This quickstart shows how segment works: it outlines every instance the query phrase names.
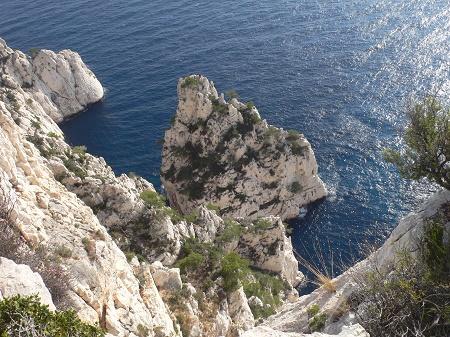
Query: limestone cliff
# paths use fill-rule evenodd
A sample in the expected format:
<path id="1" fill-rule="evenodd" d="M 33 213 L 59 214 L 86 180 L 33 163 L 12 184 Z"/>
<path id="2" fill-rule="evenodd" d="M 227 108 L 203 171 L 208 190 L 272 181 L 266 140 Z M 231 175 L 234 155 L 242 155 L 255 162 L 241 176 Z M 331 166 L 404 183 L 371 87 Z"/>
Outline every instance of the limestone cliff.
<path id="1" fill-rule="evenodd" d="M 162 155 L 161 178 L 166 189 L 170 204 L 184 214 L 190 214 L 195 207 L 208 203 L 218 206 L 224 215 L 231 218 L 242 217 L 255 219 L 259 216 L 278 215 L 283 219 L 292 218 L 299 214 L 299 208 L 315 200 L 325 197 L 328 193 L 318 175 L 318 169 L 312 148 L 304 136 L 293 130 L 289 132 L 268 125 L 266 121 L 261 119 L 258 111 L 252 103 L 244 104 L 233 98 L 229 103 L 225 102 L 223 94 L 219 96 L 213 83 L 201 75 L 194 75 L 179 80 L 177 89 L 179 98 L 178 107 L 172 121 L 173 125 L 165 134 Z"/>
<path id="2" fill-rule="evenodd" d="M 103 90 L 93 74 L 84 66 L 78 54 L 68 51 L 57 54 L 42 50 L 33 58 L 7 47 L 4 41 L 0 40 L 1 67 L 0 106 L 0 156 L 0 181 L 3 199 L 6 195 L 13 206 L 11 213 L 16 225 L 26 240 L 33 246 L 41 245 L 51 247 L 57 255 L 57 248 L 65 247 L 65 254 L 61 264 L 70 277 L 70 297 L 75 308 L 83 320 L 100 325 L 113 335 L 122 336 L 133 336 L 138 334 L 139 326 L 148 327 L 151 334 L 157 326 L 168 335 L 177 335 L 173 322 L 164 306 L 158 306 L 157 301 L 146 301 L 145 293 L 160 299 L 159 294 L 151 278 L 144 285 L 140 284 L 124 254 L 114 242 L 88 206 L 55 179 L 42 152 L 49 154 L 57 150 L 48 144 L 62 138 L 62 133 L 53 120 L 60 121 L 67 116 L 102 98 Z M 39 151 L 35 146 L 42 146 Z"/>
<path id="3" fill-rule="evenodd" d="M 150 183 L 141 177 L 122 175 L 117 177 L 103 159 L 90 155 L 83 146 L 70 147 L 64 140 L 64 136 L 56 123 L 102 98 L 103 90 L 100 83 L 75 52 L 65 51 L 56 54 L 48 50 L 34 51 L 32 57 L 11 49 L 0 39 L 0 154 L 3 159 L 0 163 L 0 205 L 10 204 L 13 222 L 32 249 L 43 247 L 61 263 L 61 268 L 68 278 L 70 301 L 82 319 L 101 326 L 114 336 L 179 336 L 183 335 L 198 336 L 220 335 L 233 337 L 254 325 L 255 319 L 252 309 L 265 304 L 254 295 L 251 304 L 242 287 L 224 292 L 223 285 L 224 279 L 219 276 L 219 267 L 208 260 L 199 268 L 202 272 L 182 272 L 173 265 L 183 257 L 189 242 L 206 249 L 214 248 L 216 263 L 220 261 L 216 253 L 225 255 L 237 251 L 252 267 L 275 276 L 274 280 L 285 284 L 277 296 L 286 300 L 294 300 L 297 294 L 293 287 L 304 277 L 299 271 L 290 240 L 279 217 L 270 217 L 253 223 L 248 220 L 230 223 L 211 210 L 200 204 L 194 217 L 185 219 L 175 211 L 167 207 Z M 13 272 L 13 263 L 3 263 Z M 10 281 L 20 284 L 20 280 Z"/>

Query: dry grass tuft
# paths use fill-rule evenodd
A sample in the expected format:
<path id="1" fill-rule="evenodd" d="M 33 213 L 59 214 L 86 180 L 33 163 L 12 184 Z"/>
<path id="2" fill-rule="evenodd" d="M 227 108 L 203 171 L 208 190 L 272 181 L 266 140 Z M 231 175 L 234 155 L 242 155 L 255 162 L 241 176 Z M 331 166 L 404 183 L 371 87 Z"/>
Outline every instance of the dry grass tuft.
<path id="1" fill-rule="evenodd" d="M 308 259 L 302 256 L 296 251 L 294 251 L 300 264 L 304 267 L 315 276 L 315 280 L 309 280 L 309 282 L 320 288 L 324 289 L 331 292 L 336 292 L 336 287 L 333 281 L 334 276 L 334 255 L 328 242 L 330 261 L 331 272 L 328 269 L 323 252 L 319 245 L 315 242 L 313 245 L 313 252 L 308 251 L 304 246 L 304 251 L 307 252 Z"/>

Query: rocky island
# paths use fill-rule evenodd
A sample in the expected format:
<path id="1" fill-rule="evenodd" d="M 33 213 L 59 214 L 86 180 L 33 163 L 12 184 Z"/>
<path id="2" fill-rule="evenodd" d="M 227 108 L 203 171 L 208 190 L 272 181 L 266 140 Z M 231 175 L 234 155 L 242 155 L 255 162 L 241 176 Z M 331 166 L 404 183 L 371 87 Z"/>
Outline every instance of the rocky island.
<path id="1" fill-rule="evenodd" d="M 102 329 L 98 335 L 135 337 L 154 336 L 224 336 L 231 337 L 370 336 L 363 326 L 375 331 L 379 322 L 368 315 L 375 298 L 366 296 L 372 292 L 373 279 L 392 285 L 405 262 L 403 256 L 411 256 L 407 266 L 413 269 L 431 238 L 447 255 L 450 192 L 441 190 L 416 212 L 403 219 L 382 247 L 335 279 L 325 280 L 321 287 L 308 295 L 299 297 L 295 287 L 303 280 L 282 220 L 297 215 L 299 206 L 326 195 L 326 190 L 317 175 L 317 167 L 310 145 L 302 135 L 267 125 L 253 105 L 241 103 L 234 98 L 227 103 L 204 76 L 195 75 L 179 80 L 178 87 L 180 102 L 171 128 L 165 135 L 161 173 L 173 208 L 167 207 L 165 198 L 157 193 L 151 183 L 136 175 L 116 175 L 103 159 L 89 154 L 84 146 L 68 146 L 57 123 L 101 99 L 104 94 L 101 84 L 75 52 L 30 51 L 31 56 L 11 49 L 0 38 L 0 265 L 0 303 L 19 295 L 25 297 L 34 294 L 51 310 L 74 309 L 81 321 Z M 33 324 L 24 324 L 28 331 L 38 328 Z M 401 311 L 409 306 L 399 302 Z M 189 168 L 193 179 L 186 179 Z"/>
<path id="2" fill-rule="evenodd" d="M 300 208 L 327 195 L 326 189 L 318 174 L 318 169 L 313 150 L 305 137 L 294 130 L 287 131 L 270 125 L 262 118 L 252 102 L 244 104 L 233 97 L 226 103 L 223 93 L 219 96 L 213 82 L 200 75 L 192 75 L 184 79 L 179 80 L 177 88 L 179 100 L 176 113 L 172 118 L 173 127 L 165 133 L 162 156 L 161 179 L 165 187 L 171 206 L 185 214 L 191 213 L 194 208 L 200 205 L 209 203 L 218 207 L 224 216 L 232 218 L 242 217 L 255 219 L 260 216 L 279 215 L 283 220 L 297 216 Z"/>

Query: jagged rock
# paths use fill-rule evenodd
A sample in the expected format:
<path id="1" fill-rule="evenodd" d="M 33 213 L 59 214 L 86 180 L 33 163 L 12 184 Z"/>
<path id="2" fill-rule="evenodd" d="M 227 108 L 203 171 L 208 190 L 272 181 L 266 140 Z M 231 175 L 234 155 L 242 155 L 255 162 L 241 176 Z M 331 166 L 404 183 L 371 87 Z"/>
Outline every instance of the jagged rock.
<path id="1" fill-rule="evenodd" d="M 164 267 L 161 262 L 157 261 L 151 264 L 150 269 L 154 281 L 158 289 L 174 291 L 172 290 L 181 290 L 183 285 L 181 280 L 179 268 L 172 268 Z"/>
<path id="2" fill-rule="evenodd" d="M 216 316 L 215 315 L 214 323 L 213 332 L 214 330 L 216 336 L 226 336 L 230 330 L 230 326 L 231 327 L 233 323 L 228 311 L 228 304 L 226 299 L 223 299 L 219 305 L 219 309 Z"/>
<path id="3" fill-rule="evenodd" d="M 17 295 L 26 296 L 37 294 L 42 304 L 48 305 L 50 310 L 54 310 L 56 309 L 49 291 L 46 287 L 41 276 L 37 273 L 32 271 L 29 266 L 21 264 L 17 264 L 13 261 L 2 257 L 0 257 L 0 299 Z"/>
<path id="4" fill-rule="evenodd" d="M 254 326 L 255 320 L 250 308 L 246 297 L 242 287 L 233 292 L 228 296 L 228 308 L 229 314 L 239 333 L 247 330 Z"/>
<path id="5" fill-rule="evenodd" d="M 252 266 L 275 273 L 282 275 L 293 287 L 297 286 L 304 280 L 304 276 L 298 269 L 298 262 L 294 255 L 291 240 L 285 234 L 285 229 L 284 225 L 279 217 L 270 216 L 265 218 L 259 219 L 257 223 L 265 223 L 264 229 L 259 229 L 253 230 L 250 226 L 250 230 L 244 233 L 240 237 L 236 249 L 240 255 L 249 260 Z"/>
<path id="6" fill-rule="evenodd" d="M 131 336 L 139 334 L 139 326 L 154 328 L 158 324 L 169 335 L 178 335 L 169 319 L 161 319 L 169 316 L 167 308 L 154 303 L 161 299 L 156 287 L 149 286 L 145 288 L 146 302 L 140 292 L 140 285 L 124 255 L 87 205 L 56 180 L 53 172 L 48 168 L 46 156 L 51 158 L 53 152 L 67 151 L 70 147 L 62 141 L 62 132 L 49 115 L 58 120 L 75 110 L 63 110 L 72 98 L 79 103 L 78 109 L 83 109 L 89 99 L 83 96 L 83 90 L 95 91 L 89 84 L 85 85 L 78 72 L 83 72 L 81 64 L 76 65 L 78 56 L 67 51 L 59 56 L 44 52 L 43 56 L 52 58 L 55 68 L 41 69 L 41 76 L 49 80 L 49 86 L 41 86 L 39 76 L 30 71 L 42 63 L 30 65 L 30 58 L 20 52 L 9 49 L 1 39 L 0 48 L 0 77 L 12 83 L 11 77 L 19 86 L 6 88 L 3 83 L 0 88 L 0 183 L 2 190 L 0 197 L 10 199 L 13 206 L 11 214 L 20 232 L 28 242 L 56 248 L 62 245 L 72 253 L 62 260 L 70 280 L 70 296 L 79 315 L 85 321 L 105 327 L 110 334 L 117 336 Z M 48 92 L 50 87 L 58 89 L 58 80 L 62 79 L 62 74 L 69 76 L 71 84 L 64 84 L 59 92 Z M 74 161 L 86 159 L 82 152 L 70 154 Z M 109 169 L 103 165 L 104 178 L 115 178 L 114 174 L 108 175 Z M 99 186 L 99 178 L 86 180 L 90 185 Z M 82 179 L 69 170 L 74 180 L 83 183 Z M 57 98 L 63 92 L 68 95 L 68 100 Z M 78 85 L 74 93 L 70 91 L 74 83 Z M 158 306 L 158 314 L 151 313 Z M 53 164 L 62 173 L 61 166 Z M 99 166 L 106 164 L 98 159 Z M 61 158 L 59 162 L 65 164 Z"/>
<path id="7" fill-rule="evenodd" d="M 224 102 L 223 95 L 219 98 L 213 83 L 203 76 L 193 75 L 178 81 L 179 103 L 172 128 L 165 133 L 162 157 L 161 178 L 166 189 L 171 205 L 185 214 L 190 214 L 195 207 L 210 203 L 219 207 L 224 216 L 233 218 L 246 217 L 254 219 L 259 216 L 278 215 L 283 219 L 295 217 L 299 212 L 299 208 L 315 200 L 325 197 L 327 192 L 317 173 L 317 165 L 311 146 L 304 136 L 294 132 L 288 132 L 268 125 L 266 121 L 261 119 L 257 110 L 254 106 L 242 104 L 235 99 L 230 103 Z"/>
<path id="8" fill-rule="evenodd" d="M 63 50 L 57 54 L 48 50 L 41 50 L 32 58 L 19 51 L 14 51 L 7 46 L 4 40 L 0 39 L 0 53 L 4 67 L 1 79 L 4 84 L 11 89 L 24 88 L 31 96 L 55 122 L 60 122 L 64 119 L 84 109 L 89 105 L 101 100 L 105 91 L 95 76 L 85 65 L 77 53 L 69 50 Z"/>

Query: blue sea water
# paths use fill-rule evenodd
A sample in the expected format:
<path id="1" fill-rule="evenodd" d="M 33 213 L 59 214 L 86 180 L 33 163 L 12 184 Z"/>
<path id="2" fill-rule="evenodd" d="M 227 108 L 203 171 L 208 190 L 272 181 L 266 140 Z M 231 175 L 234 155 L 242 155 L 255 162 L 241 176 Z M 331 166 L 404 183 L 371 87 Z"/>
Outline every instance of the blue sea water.
<path id="1" fill-rule="evenodd" d="M 389 165 L 383 161 L 381 154 L 384 147 L 401 145 L 397 130 L 403 126 L 402 110 L 408 97 L 439 87 L 443 100 L 449 99 L 449 77 L 450 7 L 447 1 L 413 0 L 346 0 L 318 1 L 314 0 L 172 1 L 153 0 L 103 1 L 74 0 L 67 2 L 52 0 L 0 0 L 0 35 L 12 48 L 27 51 L 30 47 L 58 50 L 69 48 L 78 51 L 108 91 L 105 99 L 61 126 L 69 142 L 75 145 L 86 145 L 91 153 L 104 157 L 117 174 L 133 171 L 159 186 L 160 149 L 154 143 L 160 139 L 177 104 L 176 84 L 179 77 L 199 72 L 214 81 L 219 93 L 235 89 L 243 101 L 253 100 L 262 116 L 272 124 L 304 133 L 313 146 L 319 166 L 319 173 L 330 193 L 327 199 L 309 206 L 306 218 L 291 220 L 293 246 L 303 255 L 312 250 L 314 241 L 329 262 L 331 253 L 349 258 L 358 242 L 389 234 L 400 218 L 427 198 L 436 188 L 429 184 L 406 181 Z"/>

